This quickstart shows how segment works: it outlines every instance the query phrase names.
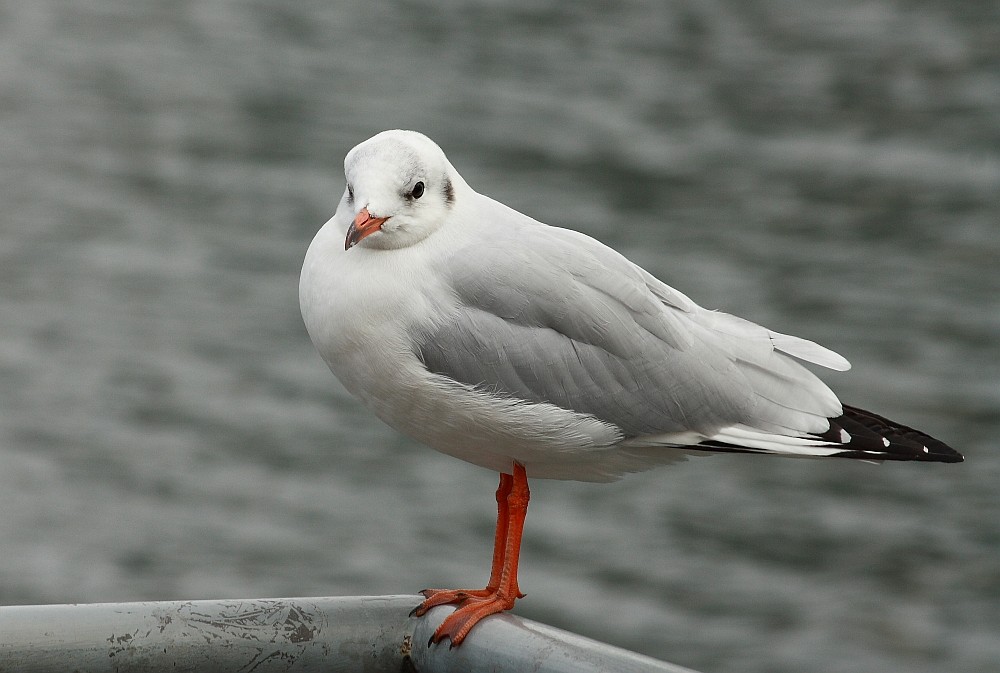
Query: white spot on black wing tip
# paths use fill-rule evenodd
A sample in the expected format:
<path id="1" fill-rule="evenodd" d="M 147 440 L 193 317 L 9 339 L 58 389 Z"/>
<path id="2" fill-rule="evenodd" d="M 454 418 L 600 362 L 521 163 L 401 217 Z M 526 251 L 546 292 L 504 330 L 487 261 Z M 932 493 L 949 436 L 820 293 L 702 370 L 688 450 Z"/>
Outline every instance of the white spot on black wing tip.
<path id="1" fill-rule="evenodd" d="M 846 430 L 842 429 L 840 431 L 840 440 L 842 444 L 847 444 L 851 442 L 851 435 Z"/>
<path id="2" fill-rule="evenodd" d="M 962 455 L 944 443 L 914 429 L 859 408 L 843 405 L 843 415 L 829 420 L 831 426 L 826 432 L 817 434 L 815 438 L 834 444 L 838 444 L 844 449 L 835 455 L 854 459 L 871 457 L 881 460 L 913 460 L 955 463 L 964 461 Z M 843 443 L 842 429 L 851 435 L 849 443 Z"/>

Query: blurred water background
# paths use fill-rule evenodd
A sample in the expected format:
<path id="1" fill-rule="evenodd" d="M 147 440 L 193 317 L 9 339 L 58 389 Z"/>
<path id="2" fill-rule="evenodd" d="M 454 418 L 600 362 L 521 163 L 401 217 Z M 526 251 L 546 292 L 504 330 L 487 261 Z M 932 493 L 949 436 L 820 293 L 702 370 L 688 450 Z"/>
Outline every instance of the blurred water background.
<path id="1" fill-rule="evenodd" d="M 414 128 L 434 136 L 472 186 L 546 222 L 576 228 L 606 241 L 701 303 L 828 344 L 855 363 L 853 372 L 823 375 L 844 399 L 936 434 L 966 454 L 964 465 L 853 464 L 728 456 L 706 458 L 603 485 L 535 481 L 523 552 L 519 614 L 703 671 L 997 671 L 1000 650 L 1000 4 L 974 1 L 806 0 L 577 3 L 483 2 L 34 0 L 0 7 L 0 604 L 405 593 L 429 586 L 481 585 L 488 573 L 496 475 L 418 446 L 379 423 L 344 392 L 316 355 L 300 322 L 296 292 L 300 258 L 342 194 L 342 157 L 351 146 L 384 128 Z"/>

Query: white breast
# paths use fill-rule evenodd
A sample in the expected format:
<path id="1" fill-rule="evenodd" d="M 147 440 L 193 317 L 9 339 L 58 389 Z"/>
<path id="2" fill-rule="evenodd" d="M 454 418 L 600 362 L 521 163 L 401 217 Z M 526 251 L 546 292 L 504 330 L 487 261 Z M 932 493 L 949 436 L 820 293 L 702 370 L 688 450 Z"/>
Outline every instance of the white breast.
<path id="1" fill-rule="evenodd" d="M 580 479 L 608 477 L 591 475 L 594 463 L 623 437 L 616 428 L 594 418 L 547 404 L 534 404 L 499 397 L 429 372 L 418 358 L 414 340 L 435 317 L 455 309 L 451 289 L 439 287 L 441 275 L 422 272 L 428 264 L 445 263 L 432 248 L 409 247 L 404 251 L 355 249 L 345 252 L 340 229 L 331 221 L 320 230 L 307 252 L 300 280 L 300 302 L 305 325 L 318 351 L 341 383 L 385 422 L 405 434 L 440 451 L 496 471 L 508 471 L 514 459 L 527 466 L 529 475 Z"/>

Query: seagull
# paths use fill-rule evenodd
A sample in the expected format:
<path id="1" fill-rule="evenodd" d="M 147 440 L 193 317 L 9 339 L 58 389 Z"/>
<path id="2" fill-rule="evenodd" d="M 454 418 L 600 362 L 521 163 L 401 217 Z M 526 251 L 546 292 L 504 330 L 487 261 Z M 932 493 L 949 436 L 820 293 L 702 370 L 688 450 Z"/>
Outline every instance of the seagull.
<path id="1" fill-rule="evenodd" d="M 449 455 L 500 473 L 491 577 L 484 589 L 426 589 L 415 616 L 446 603 L 457 607 L 434 632 L 429 645 L 447 639 L 457 647 L 482 618 L 511 609 L 521 594 L 517 580 L 519 551 L 529 498 L 528 478 L 604 482 L 701 453 L 744 453 L 816 458 L 961 462 L 962 455 L 939 440 L 868 411 L 844 404 L 803 362 L 838 371 L 850 369 L 847 359 L 811 341 L 773 331 L 733 315 L 704 308 L 602 243 L 577 231 L 546 225 L 472 189 L 431 139 L 414 131 L 387 130 L 359 144 L 345 156 L 346 186 L 334 216 L 318 231 L 305 256 L 299 286 L 301 314 L 313 344 L 340 382 L 384 422 L 413 439 Z"/>

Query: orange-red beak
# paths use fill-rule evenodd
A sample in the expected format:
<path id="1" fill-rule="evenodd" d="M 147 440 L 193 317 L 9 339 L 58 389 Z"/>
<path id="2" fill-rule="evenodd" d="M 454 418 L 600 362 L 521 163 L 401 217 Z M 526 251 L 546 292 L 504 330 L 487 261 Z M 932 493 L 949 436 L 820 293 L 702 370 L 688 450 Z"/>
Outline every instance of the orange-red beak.
<path id="1" fill-rule="evenodd" d="M 373 217 L 366 207 L 359 212 L 348 230 L 345 242 L 345 250 L 348 250 L 369 235 L 379 230 L 382 224 L 390 218 L 386 217 Z"/>

